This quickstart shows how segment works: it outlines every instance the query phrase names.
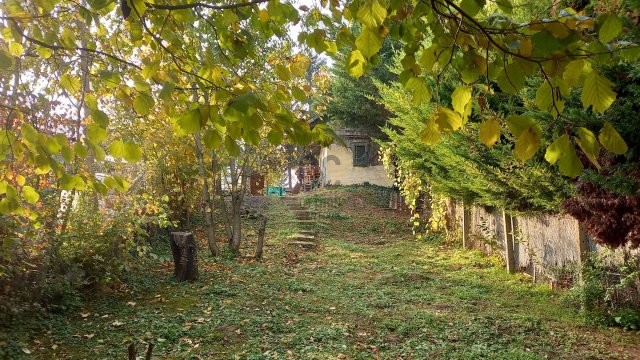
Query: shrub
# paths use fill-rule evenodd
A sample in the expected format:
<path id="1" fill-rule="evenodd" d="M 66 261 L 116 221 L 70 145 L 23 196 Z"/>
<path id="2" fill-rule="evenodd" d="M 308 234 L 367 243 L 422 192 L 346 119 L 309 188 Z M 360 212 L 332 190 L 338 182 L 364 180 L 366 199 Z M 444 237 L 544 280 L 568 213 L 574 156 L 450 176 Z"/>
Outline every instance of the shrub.
<path id="1" fill-rule="evenodd" d="M 582 274 L 582 283 L 577 284 L 572 290 L 569 297 L 570 301 L 581 309 L 582 313 L 589 322 L 597 323 L 610 326 L 615 325 L 628 329 L 640 329 L 640 294 L 637 290 L 640 286 L 640 266 L 637 260 L 630 257 L 626 259 L 623 266 L 614 266 L 606 257 L 592 254 L 583 265 Z"/>
<path id="2" fill-rule="evenodd" d="M 93 289 L 114 283 L 119 280 L 121 275 L 134 267 L 137 261 L 149 251 L 148 236 L 158 226 L 167 226 L 165 203 L 153 201 L 149 196 L 143 195 L 124 200 L 114 196 L 102 199 L 103 207 L 99 206 L 98 199 L 91 194 L 85 193 L 75 198 L 73 206 L 65 216 L 54 215 L 49 218 L 47 227 L 20 229 L 14 225 L 14 234 L 20 234 L 19 241 L 9 247 L 6 240 L 2 247 L 2 272 L 0 276 L 0 287 L 4 290 L 0 295 L 0 317 L 11 317 L 25 311 L 40 309 L 51 311 L 63 311 L 80 303 L 82 290 Z"/>

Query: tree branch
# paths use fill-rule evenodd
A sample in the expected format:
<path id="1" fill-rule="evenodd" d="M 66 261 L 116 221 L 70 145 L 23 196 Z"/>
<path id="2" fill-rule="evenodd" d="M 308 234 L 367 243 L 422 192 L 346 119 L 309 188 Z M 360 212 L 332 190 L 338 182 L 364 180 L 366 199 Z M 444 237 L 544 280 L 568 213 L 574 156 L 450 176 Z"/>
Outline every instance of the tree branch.
<path id="1" fill-rule="evenodd" d="M 250 6 L 262 3 L 265 3 L 272 0 L 253 0 L 251 1 L 231 4 L 223 5 L 216 5 L 203 2 L 197 2 L 185 4 L 172 5 L 166 4 L 157 4 L 145 2 L 146 7 L 151 9 L 166 10 L 178 10 L 185 9 L 202 8 L 206 8 L 216 10 L 234 9 L 242 7 Z"/>

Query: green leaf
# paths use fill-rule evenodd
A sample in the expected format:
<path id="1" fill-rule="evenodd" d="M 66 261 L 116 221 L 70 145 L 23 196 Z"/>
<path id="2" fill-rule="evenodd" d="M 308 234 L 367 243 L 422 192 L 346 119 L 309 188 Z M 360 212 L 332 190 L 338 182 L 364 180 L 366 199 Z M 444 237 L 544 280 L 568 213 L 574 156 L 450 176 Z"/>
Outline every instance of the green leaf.
<path id="1" fill-rule="evenodd" d="M 243 136 L 246 141 L 250 144 L 256 146 L 260 144 L 261 140 L 260 135 L 257 131 L 252 129 L 245 132 L 244 136 Z"/>
<path id="2" fill-rule="evenodd" d="M 93 123 L 88 125 L 87 130 L 87 136 L 90 140 L 94 142 L 99 143 L 103 141 L 107 138 L 107 131 L 99 125 L 97 123 Z"/>
<path id="3" fill-rule="evenodd" d="M 607 121 L 604 125 L 599 134 L 598 138 L 601 144 L 608 150 L 614 153 L 619 154 L 624 154 L 628 151 L 628 146 L 624 140 L 611 124 Z"/>
<path id="4" fill-rule="evenodd" d="M 360 35 L 356 39 L 356 44 L 357 48 L 362 54 L 368 58 L 372 57 L 373 55 L 377 54 L 382 45 L 382 40 L 377 33 L 373 30 L 369 28 L 365 27 L 362 31 Z"/>
<path id="5" fill-rule="evenodd" d="M 87 153 L 87 148 L 81 144 L 80 143 L 76 143 L 74 146 L 74 149 L 73 149 L 77 157 L 82 158 L 86 157 Z"/>
<path id="6" fill-rule="evenodd" d="M 63 190 L 70 191 L 74 189 L 81 191 L 87 189 L 84 181 L 80 175 L 70 175 L 66 173 L 59 179 L 60 183 L 60 186 Z"/>
<path id="7" fill-rule="evenodd" d="M 453 109 L 465 119 L 470 115 L 471 107 L 472 87 L 464 85 L 462 86 L 458 86 L 451 96 Z"/>
<path id="8" fill-rule="evenodd" d="M 134 109 L 139 116 L 145 116 L 149 114 L 151 109 L 155 104 L 153 98 L 145 93 L 139 93 L 135 98 L 133 104 Z"/>
<path id="9" fill-rule="evenodd" d="M 271 129 L 267 135 L 268 140 L 271 145 L 276 146 L 280 145 L 283 141 L 283 132 L 277 129 Z"/>
<path id="10" fill-rule="evenodd" d="M 291 92 L 295 99 L 301 102 L 305 102 L 307 100 L 307 96 L 305 92 L 301 89 L 297 87 L 292 87 Z"/>
<path id="11" fill-rule="evenodd" d="M 124 150 L 125 152 L 123 157 L 127 162 L 131 163 L 139 161 L 142 157 L 143 154 L 140 146 L 134 143 L 130 142 L 126 142 L 124 145 Z"/>
<path id="12" fill-rule="evenodd" d="M 282 64 L 277 64 L 274 69 L 275 72 L 278 77 L 283 81 L 290 81 L 291 79 L 291 73 L 287 66 L 286 66 Z"/>
<path id="13" fill-rule="evenodd" d="M 526 75 L 519 63 L 515 62 L 507 65 L 504 69 L 499 75 L 497 79 L 498 84 L 502 90 L 508 93 L 513 94 L 522 89 L 525 85 Z"/>
<path id="14" fill-rule="evenodd" d="M 479 131 L 479 137 L 481 142 L 487 146 L 491 147 L 498 141 L 500 137 L 501 129 L 500 124 L 497 119 L 493 118 L 489 118 L 483 122 L 480 126 Z"/>
<path id="15" fill-rule="evenodd" d="M 436 145 L 439 140 L 443 137 L 440 131 L 438 126 L 435 121 L 435 119 L 433 116 L 426 122 L 426 126 L 420 133 L 420 139 L 426 144 L 431 146 Z"/>
<path id="16" fill-rule="evenodd" d="M 91 149 L 96 160 L 98 161 L 102 161 L 105 159 L 106 155 L 104 150 L 98 145 L 90 141 L 88 141 L 88 145 Z"/>
<path id="17" fill-rule="evenodd" d="M 109 177 L 105 178 L 104 183 L 108 188 L 113 189 L 120 192 L 125 192 L 129 190 L 130 184 L 122 177 L 118 175 L 114 175 L 113 177 Z"/>
<path id="18" fill-rule="evenodd" d="M 570 145 L 569 140 L 569 136 L 565 134 L 555 140 L 552 144 L 547 147 L 545 154 L 545 160 L 551 164 L 555 164 L 558 160 L 566 155 L 569 151 Z"/>
<path id="19" fill-rule="evenodd" d="M 580 175 L 584 169 L 583 165 L 576 153 L 574 147 L 570 144 L 568 144 L 568 148 L 564 156 L 560 158 L 558 162 L 559 168 L 560 173 L 567 176 L 574 178 Z"/>
<path id="20" fill-rule="evenodd" d="M 460 6 L 465 12 L 467 14 L 470 16 L 474 16 L 478 14 L 483 7 L 485 6 L 486 2 L 485 0 L 463 0 L 460 4 Z"/>
<path id="21" fill-rule="evenodd" d="M 125 153 L 124 141 L 120 140 L 114 140 L 109 146 L 108 150 L 110 155 L 116 158 L 123 158 Z"/>
<path id="22" fill-rule="evenodd" d="M 65 28 L 62 32 L 60 36 L 60 42 L 64 47 L 69 48 L 71 49 L 76 47 L 76 39 L 74 31 L 68 28 Z"/>
<path id="23" fill-rule="evenodd" d="M 179 117 L 177 122 L 180 128 L 186 133 L 194 133 L 201 130 L 201 118 L 199 109 L 193 109 Z"/>
<path id="24" fill-rule="evenodd" d="M 12 55 L 8 52 L 2 49 L 0 49 L 0 70 L 7 70 L 11 68 L 14 64 L 14 59 Z"/>
<path id="25" fill-rule="evenodd" d="M 601 167 L 597 159 L 599 155 L 600 150 L 600 146 L 596 137 L 591 130 L 581 127 L 577 131 L 579 138 L 575 140 L 587 157 L 596 167 L 600 171 Z"/>
<path id="26" fill-rule="evenodd" d="M 376 0 L 368 0 L 362 5 L 360 7 L 357 12 L 357 19 L 365 26 L 372 28 L 376 28 L 383 24 L 385 19 L 387 15 L 387 10 Z"/>
<path id="27" fill-rule="evenodd" d="M 553 90 L 549 83 L 545 81 L 541 85 L 537 90 L 535 100 L 537 107 L 541 110 L 548 113 L 550 109 L 553 104 Z"/>
<path id="28" fill-rule="evenodd" d="M 141 147 L 134 143 L 130 142 L 124 142 L 120 140 L 115 140 L 110 144 L 109 149 L 109 154 L 116 158 L 123 158 L 130 163 L 139 161 L 142 157 L 142 151 Z"/>
<path id="29" fill-rule="evenodd" d="M 616 94 L 612 89 L 613 83 L 606 78 L 600 75 L 595 71 L 591 71 L 588 75 L 585 80 L 581 98 L 582 104 L 586 109 L 593 105 L 593 110 L 602 114 L 609 108 L 616 98 Z"/>
<path id="30" fill-rule="evenodd" d="M 167 101 L 171 100 L 171 95 L 175 89 L 175 85 L 173 83 L 169 82 L 165 82 L 159 94 L 159 98 L 165 101 Z"/>
<path id="31" fill-rule="evenodd" d="M 581 86 L 585 76 L 592 71 L 590 63 L 583 59 L 577 59 L 579 60 L 574 60 L 568 63 L 563 74 L 563 78 L 568 86 Z"/>
<path id="32" fill-rule="evenodd" d="M 439 131 L 450 132 L 455 131 L 459 129 L 462 125 L 463 121 L 459 114 L 448 108 L 441 107 L 435 114 L 433 118 L 438 127 Z"/>
<path id="33" fill-rule="evenodd" d="M 41 58 L 46 59 L 50 58 L 53 54 L 53 50 L 52 52 L 51 49 L 41 46 L 36 47 L 36 51 Z"/>
<path id="34" fill-rule="evenodd" d="M 1 200 L 0 201 L 0 214 L 4 215 L 13 213 L 20 209 L 20 204 L 19 204 L 17 199 L 13 198 L 5 198 Z"/>
<path id="35" fill-rule="evenodd" d="M 516 158 L 522 162 L 526 161 L 533 157 L 538 150 L 540 146 L 541 128 L 536 124 L 531 126 L 525 130 L 517 137 L 516 144 L 514 150 L 514 154 Z"/>
<path id="36" fill-rule="evenodd" d="M 10 54 L 16 57 L 21 57 L 24 53 L 24 49 L 23 45 L 17 42 L 11 42 L 9 45 L 8 49 Z"/>
<path id="37" fill-rule="evenodd" d="M 222 138 L 219 132 L 215 130 L 209 129 L 204 133 L 203 138 L 205 145 L 208 149 L 217 149 L 222 143 Z"/>
<path id="38" fill-rule="evenodd" d="M 224 140 L 224 144 L 226 149 L 230 156 L 235 157 L 239 156 L 240 154 L 240 148 L 236 141 L 234 139 L 227 135 Z"/>
<path id="39" fill-rule="evenodd" d="M 510 0 L 497 0 L 495 1 L 499 8 L 501 10 L 507 14 L 511 14 L 513 11 L 513 5 Z"/>
<path id="40" fill-rule="evenodd" d="M 536 125 L 535 120 L 529 117 L 517 115 L 510 115 L 506 120 L 509 130 L 513 135 L 516 139 L 526 130 L 532 126 Z"/>
<path id="41" fill-rule="evenodd" d="M 366 61 L 360 50 L 353 50 L 347 58 L 346 65 L 347 70 L 349 74 L 356 79 L 360 77 L 364 74 Z"/>
<path id="42" fill-rule="evenodd" d="M 427 83 L 425 78 L 421 77 L 412 77 L 407 81 L 406 88 L 413 93 L 412 101 L 414 105 L 418 106 L 424 103 L 428 103 L 431 99 L 432 95 L 431 90 Z"/>
<path id="43" fill-rule="evenodd" d="M 74 151 L 71 147 L 64 145 L 61 150 L 61 154 L 65 162 L 70 163 L 73 161 L 75 156 Z"/>
<path id="44" fill-rule="evenodd" d="M 91 116 L 94 122 L 100 125 L 101 127 L 106 128 L 109 124 L 109 119 L 107 115 L 107 114 L 100 110 L 95 109 L 97 110 L 91 110 Z"/>
<path id="45" fill-rule="evenodd" d="M 296 54 L 292 59 L 289 65 L 289 70 L 293 75 L 298 77 L 302 77 L 306 75 L 308 69 L 312 62 L 308 56 L 304 54 Z"/>
<path id="46" fill-rule="evenodd" d="M 609 42 L 617 37 L 621 32 L 623 28 L 623 23 L 621 19 L 616 15 L 612 13 L 607 13 L 599 16 L 598 21 L 600 24 L 600 28 L 598 33 L 600 40 L 604 43 Z"/>
<path id="47" fill-rule="evenodd" d="M 40 196 L 38 193 L 33 187 L 29 186 L 24 186 L 22 189 L 22 195 L 25 200 L 29 203 L 33 205 L 33 204 L 37 203 L 40 198 Z"/>
<path id="48" fill-rule="evenodd" d="M 68 93 L 73 94 L 75 94 L 81 91 L 82 88 L 80 79 L 79 79 L 68 74 L 65 74 L 60 77 L 59 83 Z"/>

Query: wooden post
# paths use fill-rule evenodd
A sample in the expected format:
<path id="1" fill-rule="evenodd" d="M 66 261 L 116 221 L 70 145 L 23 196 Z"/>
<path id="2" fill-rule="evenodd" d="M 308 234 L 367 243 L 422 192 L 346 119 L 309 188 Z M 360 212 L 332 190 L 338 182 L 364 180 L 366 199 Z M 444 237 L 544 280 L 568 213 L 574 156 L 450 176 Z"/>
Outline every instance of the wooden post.
<path id="1" fill-rule="evenodd" d="M 174 260 L 174 274 L 177 281 L 190 281 L 197 280 L 199 277 L 197 264 L 198 260 L 197 253 L 197 248 L 193 234 L 189 232 L 171 232 L 171 247 Z"/>
<path id="2" fill-rule="evenodd" d="M 257 233 L 257 237 L 256 248 L 255 257 L 258 261 L 259 260 L 261 259 L 263 254 L 264 240 L 267 222 L 267 217 L 263 215 L 260 215 L 260 226 Z"/>
<path id="3" fill-rule="evenodd" d="M 507 214 L 503 211 L 503 215 L 504 233 L 505 253 L 505 257 L 507 269 L 508 273 L 515 273 L 514 245 L 514 229 L 511 216 Z"/>
<path id="4" fill-rule="evenodd" d="M 462 244 L 463 248 L 467 249 L 470 245 L 470 232 L 471 216 L 470 209 L 468 209 L 464 202 L 462 204 L 463 208 L 462 225 Z"/>
<path id="5" fill-rule="evenodd" d="M 582 284 L 582 269 L 585 262 L 588 256 L 590 251 L 589 242 L 589 238 L 585 228 L 579 221 L 577 227 L 577 237 L 578 255 L 577 259 L 578 275 L 578 281 Z"/>

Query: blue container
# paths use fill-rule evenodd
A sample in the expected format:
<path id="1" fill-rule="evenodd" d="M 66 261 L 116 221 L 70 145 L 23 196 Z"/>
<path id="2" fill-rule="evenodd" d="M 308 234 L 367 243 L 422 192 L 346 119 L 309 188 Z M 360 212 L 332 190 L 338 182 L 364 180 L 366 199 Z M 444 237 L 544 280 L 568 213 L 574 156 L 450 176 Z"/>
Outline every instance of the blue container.
<path id="1" fill-rule="evenodd" d="M 267 188 L 267 195 L 284 196 L 285 192 L 283 187 L 273 187 L 271 186 Z"/>

